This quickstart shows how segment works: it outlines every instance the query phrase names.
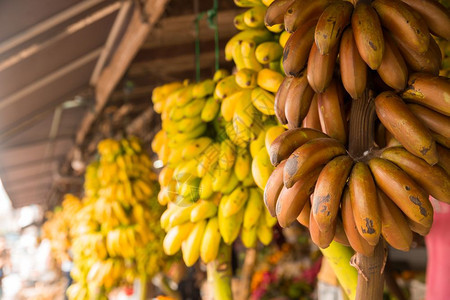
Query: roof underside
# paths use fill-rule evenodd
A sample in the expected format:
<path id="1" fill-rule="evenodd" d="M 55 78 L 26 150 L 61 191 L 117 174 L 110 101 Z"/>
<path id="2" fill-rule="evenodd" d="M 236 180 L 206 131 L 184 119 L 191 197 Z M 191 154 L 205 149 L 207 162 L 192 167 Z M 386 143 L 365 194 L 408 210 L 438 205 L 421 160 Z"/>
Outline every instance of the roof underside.
<path id="1" fill-rule="evenodd" d="M 115 51 L 120 51 L 120 43 L 137 10 L 145 17 L 145 12 L 134 1 L 76 0 L 17 0 L 13 1 L 0 1 L 0 178 L 15 208 L 31 204 L 39 204 L 49 208 L 59 202 L 63 193 L 68 192 L 80 193 L 82 189 L 82 171 L 71 169 L 75 160 L 88 161 L 93 157 L 96 144 L 100 139 L 111 136 L 118 136 L 123 132 L 136 134 L 148 141 L 158 129 L 159 119 L 151 109 L 150 96 L 152 89 L 156 86 L 169 81 L 195 78 L 194 42 L 195 38 L 194 22 L 195 16 L 193 3 L 179 0 L 163 1 L 165 12 L 148 34 L 123 75 L 108 95 L 106 105 L 99 107 L 98 91 L 103 78 L 107 80 L 109 64 L 113 64 Z M 200 24 L 201 69 L 203 77 L 210 76 L 214 70 L 214 33 L 203 19 Z M 231 23 L 237 11 L 231 1 L 221 1 L 218 18 L 221 50 L 227 40 L 236 32 Z M 198 11 L 208 10 L 212 4 L 198 1 Z M 221 66 L 230 66 L 224 60 L 221 52 Z M 90 117 L 94 120 L 89 123 L 85 121 Z"/>

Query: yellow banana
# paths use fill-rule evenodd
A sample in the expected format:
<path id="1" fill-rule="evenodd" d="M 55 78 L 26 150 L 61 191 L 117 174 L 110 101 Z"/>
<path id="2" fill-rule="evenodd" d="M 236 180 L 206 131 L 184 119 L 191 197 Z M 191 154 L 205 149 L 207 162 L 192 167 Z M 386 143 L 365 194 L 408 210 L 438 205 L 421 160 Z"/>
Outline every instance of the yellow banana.
<path id="1" fill-rule="evenodd" d="M 251 95 L 251 100 L 255 108 L 265 115 L 274 115 L 275 113 L 274 107 L 275 97 L 273 94 L 260 87 L 256 87 L 252 90 Z"/>
<path id="2" fill-rule="evenodd" d="M 262 64 L 267 64 L 271 62 L 277 61 L 278 62 L 280 58 L 281 58 L 283 53 L 283 49 L 278 42 L 273 42 L 270 41 L 262 43 L 256 47 L 255 54 L 257 61 Z"/>
<path id="3" fill-rule="evenodd" d="M 263 190 L 273 170 L 273 166 L 271 164 L 269 156 L 266 149 L 262 148 L 253 159 L 252 164 L 252 174 L 254 179 L 257 186 Z"/>
<path id="4" fill-rule="evenodd" d="M 285 77 L 281 74 L 275 71 L 266 68 L 259 71 L 257 77 L 257 84 L 262 88 L 268 91 L 275 93 L 277 92 L 284 78 Z"/>
<path id="5" fill-rule="evenodd" d="M 236 83 L 242 88 L 252 88 L 256 87 L 256 76 L 257 74 L 255 70 L 246 68 L 245 68 L 238 70 L 235 75 Z"/>
<path id="6" fill-rule="evenodd" d="M 242 228 L 240 236 L 243 244 L 246 248 L 252 248 L 256 247 L 257 242 L 258 238 L 257 231 L 257 226 L 254 226 L 250 228 Z"/>
<path id="7" fill-rule="evenodd" d="M 212 261 L 216 258 L 218 253 L 221 240 L 221 234 L 220 236 L 218 217 L 213 218 L 209 219 L 204 232 L 201 245 L 200 252 L 200 256 L 204 263 L 208 263 Z"/>
<path id="8" fill-rule="evenodd" d="M 237 152 L 234 167 L 234 173 L 239 181 L 243 181 L 248 175 L 250 173 L 251 163 L 251 157 L 249 152 L 245 149 L 238 148 Z"/>
<path id="9" fill-rule="evenodd" d="M 181 246 L 182 248 L 183 259 L 187 267 L 193 266 L 200 256 L 200 250 L 205 229 L 206 225 L 206 221 L 204 220 L 195 224 L 187 239 L 183 241 Z"/>
<path id="10" fill-rule="evenodd" d="M 249 195 L 249 191 L 247 188 L 241 187 L 236 189 L 227 197 L 222 198 L 221 202 L 220 204 L 222 208 L 221 212 L 224 217 L 229 217 L 239 212 L 246 203 L 248 199 Z"/>
<path id="11" fill-rule="evenodd" d="M 244 40 L 240 41 L 240 48 L 242 56 L 243 63 L 245 68 L 251 69 L 256 71 L 260 71 L 262 69 L 262 65 L 260 64 L 256 58 L 255 53 L 256 47 L 257 45 L 255 41 L 251 40 Z"/>
<path id="12" fill-rule="evenodd" d="M 215 82 L 211 79 L 207 79 L 205 80 L 200 82 L 194 85 L 193 89 L 192 94 L 194 98 L 203 98 L 213 94 L 215 86 Z"/>
<path id="13" fill-rule="evenodd" d="M 220 105 L 218 101 L 212 97 L 208 97 L 210 98 L 207 98 L 201 112 L 201 119 L 205 122 L 211 122 L 217 115 L 219 111 L 220 107 Z"/>
<path id="14" fill-rule="evenodd" d="M 247 203 L 245 209 L 244 213 L 243 226 L 244 228 L 249 229 L 256 226 L 257 223 L 265 208 L 264 207 L 263 201 L 261 196 L 256 189 L 252 188 L 251 188 L 249 192 L 249 195 Z"/>
<path id="15" fill-rule="evenodd" d="M 264 6 L 254 6 L 245 12 L 243 16 L 243 19 L 246 25 L 251 28 L 263 28 L 264 26 L 264 21 L 265 15 L 267 8 Z"/>
<path id="16" fill-rule="evenodd" d="M 190 215 L 190 222 L 195 223 L 205 219 L 207 219 L 216 215 L 218 209 L 216 204 L 210 201 L 204 200 L 199 200 L 199 201 L 195 203 Z"/>
<path id="17" fill-rule="evenodd" d="M 223 198 L 219 205 L 218 218 L 219 226 L 219 230 L 223 239 L 226 244 L 231 245 L 234 240 L 238 237 L 243 219 L 244 213 L 244 209 L 242 209 L 237 213 L 229 217 L 225 217 L 223 213 Z"/>

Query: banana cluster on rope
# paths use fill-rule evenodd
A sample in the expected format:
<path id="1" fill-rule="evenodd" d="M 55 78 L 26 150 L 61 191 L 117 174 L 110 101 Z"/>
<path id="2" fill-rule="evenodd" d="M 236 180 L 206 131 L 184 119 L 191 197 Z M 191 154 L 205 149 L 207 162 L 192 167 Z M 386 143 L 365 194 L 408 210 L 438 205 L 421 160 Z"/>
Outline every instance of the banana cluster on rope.
<path id="1" fill-rule="evenodd" d="M 277 217 L 281 226 L 288 226 L 296 220 L 309 227 L 313 241 L 321 248 L 327 247 L 333 239 L 349 245 L 362 254 L 371 255 L 380 235 L 395 248 L 408 251 L 412 240 L 412 230 L 425 236 L 432 225 L 433 211 L 428 196 L 450 203 L 450 104 L 448 100 L 450 93 L 450 81 L 445 77 L 447 70 L 441 70 L 442 55 L 436 40 L 444 47 L 450 37 L 450 15 L 447 9 L 436 1 L 406 0 L 345 1 L 337 0 L 275 0 L 268 6 L 265 18 L 265 26 L 283 25 L 288 38 L 284 45 L 282 63 L 286 75 L 275 96 L 274 111 L 279 121 L 290 129 L 279 136 L 270 146 L 270 160 L 275 167 L 265 188 L 265 203 L 272 215 Z M 374 118 L 375 132 L 366 132 L 375 136 L 375 144 L 361 157 L 350 157 L 346 147 L 349 135 L 350 106 L 361 99 L 366 92 L 373 103 L 378 121 Z"/>
<path id="2" fill-rule="evenodd" d="M 162 211 L 156 199 L 159 191 L 156 174 L 152 172 L 152 164 L 148 156 L 143 151 L 139 142 L 135 137 L 119 140 L 106 139 L 100 142 L 98 148 L 100 159 L 87 167 L 85 178 L 85 197 L 83 201 L 83 207 L 72 217 L 74 221 L 71 229 L 72 247 L 74 267 L 71 273 L 75 283 L 70 286 L 67 292 L 69 299 L 87 299 L 93 297 L 105 298 L 107 293 L 113 288 L 127 283 L 132 283 L 135 278 L 143 274 L 151 276 L 160 271 L 163 266 L 165 259 L 162 247 L 164 233 L 159 225 L 159 221 Z"/>
<path id="3" fill-rule="evenodd" d="M 82 204 L 79 198 L 71 194 L 65 194 L 61 207 L 56 208 L 53 212 L 48 213 L 47 220 L 42 227 L 42 236 L 49 240 L 52 254 L 58 264 L 70 260 L 69 250 L 71 247 L 70 230 L 73 225 L 74 227 L 74 221 L 73 216 L 82 208 Z"/>

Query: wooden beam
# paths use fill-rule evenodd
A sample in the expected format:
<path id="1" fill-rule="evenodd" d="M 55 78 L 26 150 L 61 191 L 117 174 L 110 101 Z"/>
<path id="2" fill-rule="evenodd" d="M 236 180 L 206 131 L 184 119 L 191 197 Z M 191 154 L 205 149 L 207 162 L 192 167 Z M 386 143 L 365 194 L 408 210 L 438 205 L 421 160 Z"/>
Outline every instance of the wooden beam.
<path id="1" fill-rule="evenodd" d="M 0 54 L 5 52 L 19 45 L 24 42 L 33 38 L 58 25 L 91 8 L 106 0 L 86 0 L 74 5 L 67 9 L 45 20 L 22 32 L 10 38 L 5 41 L 0 43 Z"/>
<path id="2" fill-rule="evenodd" d="M 81 57 L 59 69 L 32 83 L 17 92 L 12 94 L 5 98 L 0 100 L 0 109 L 1 109 L 14 103 L 24 97 L 31 94 L 37 90 L 66 75 L 94 60 L 100 55 L 102 48 L 97 48 L 97 49 Z"/>
<path id="3" fill-rule="evenodd" d="M 124 74 L 132 60 L 147 37 L 149 33 L 162 14 L 167 4 L 168 0 L 154 0 L 150 1 L 145 1 L 144 10 L 140 11 L 136 8 L 126 31 L 115 53 L 112 58 L 110 63 L 102 72 L 98 80 L 96 87 L 96 111 L 98 112 L 102 110 L 115 87 Z M 147 22 L 142 22 L 142 13 L 148 16 Z"/>
<path id="4" fill-rule="evenodd" d="M 36 55 L 37 53 L 46 49 L 69 36 L 74 34 L 79 31 L 96 22 L 101 20 L 110 15 L 119 9 L 120 3 L 117 2 L 113 3 L 100 9 L 80 20 L 78 20 L 72 24 L 66 27 L 66 29 L 52 37 L 42 42 L 31 45 L 15 54 L 0 62 L 0 72 L 5 70 L 33 55 Z"/>
<path id="5" fill-rule="evenodd" d="M 120 34 L 133 6 L 131 1 L 123 2 L 116 18 L 109 34 L 104 48 L 98 60 L 94 70 L 91 76 L 90 83 L 93 86 L 95 86 L 99 78 L 101 72 L 108 58 L 110 57 L 115 45 L 116 44 Z"/>

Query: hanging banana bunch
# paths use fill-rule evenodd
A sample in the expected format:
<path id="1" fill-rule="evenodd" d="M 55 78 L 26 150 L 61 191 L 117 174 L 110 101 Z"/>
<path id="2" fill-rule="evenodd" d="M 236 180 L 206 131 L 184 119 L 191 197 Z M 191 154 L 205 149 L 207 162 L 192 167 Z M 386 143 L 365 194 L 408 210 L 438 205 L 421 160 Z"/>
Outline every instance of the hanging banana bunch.
<path id="1" fill-rule="evenodd" d="M 159 187 L 156 182 L 157 176 L 152 171 L 152 164 L 148 156 L 143 151 L 139 142 L 136 138 L 132 137 L 118 141 L 107 139 L 100 142 L 98 148 L 100 159 L 87 167 L 85 182 L 85 197 L 82 208 L 72 217 L 74 221 L 71 229 L 72 245 L 74 268 L 71 273 L 75 283 L 70 286 L 67 292 L 69 299 L 88 299 L 94 297 L 107 299 L 107 294 L 112 288 L 125 284 L 131 284 L 135 278 L 146 276 L 152 276 L 161 270 L 165 261 L 162 244 L 164 234 L 158 222 L 162 212 L 156 199 Z"/>
<path id="2" fill-rule="evenodd" d="M 266 26 L 284 26 L 282 65 L 286 76 L 275 93 L 274 110 L 278 121 L 289 128 L 269 145 L 269 160 L 274 168 L 265 187 L 264 200 L 268 210 L 284 228 L 297 220 L 309 228 L 312 240 L 321 248 L 327 248 L 333 240 L 350 246 L 359 253 L 370 257 L 381 236 L 393 247 L 406 252 L 410 249 L 413 231 L 425 236 L 430 229 L 433 219 L 433 210 L 428 195 L 450 204 L 450 104 L 448 100 L 450 93 L 450 81 L 446 76 L 449 68 L 440 71 L 442 59 L 446 60 L 447 54 L 442 55 L 438 42 L 444 50 L 450 38 L 450 15 L 448 10 L 437 1 L 405 0 L 346 1 L 336 0 L 274 0 L 267 9 L 264 21 Z M 350 108 L 355 101 L 359 101 L 368 90 L 372 90 L 370 95 L 378 121 L 373 117 L 374 132 L 365 133 L 376 136 L 372 147 L 361 156 L 353 157 L 348 149 Z"/>

